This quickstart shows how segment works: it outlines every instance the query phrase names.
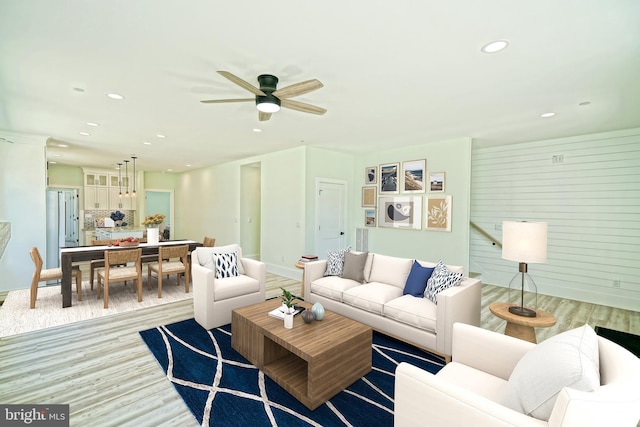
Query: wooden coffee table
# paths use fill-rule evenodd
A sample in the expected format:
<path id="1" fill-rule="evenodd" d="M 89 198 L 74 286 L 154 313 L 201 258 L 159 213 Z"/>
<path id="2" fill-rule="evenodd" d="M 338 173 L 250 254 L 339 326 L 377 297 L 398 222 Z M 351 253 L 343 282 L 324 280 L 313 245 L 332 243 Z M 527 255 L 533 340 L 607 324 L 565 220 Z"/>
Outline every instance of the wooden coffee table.
<path id="1" fill-rule="evenodd" d="M 513 303 L 501 302 L 491 303 L 489 307 L 491 312 L 498 317 L 507 321 L 505 329 L 505 335 L 516 337 L 534 343 L 538 342 L 537 341 L 534 327 L 550 327 L 556 324 L 556 319 L 552 314 L 536 308 L 536 317 L 527 317 L 514 314 L 508 311 L 509 307 L 514 305 Z"/>
<path id="2" fill-rule="evenodd" d="M 293 329 L 284 329 L 283 320 L 268 316 L 268 312 L 281 304 L 279 298 L 232 310 L 232 347 L 307 407 L 313 410 L 369 372 L 372 365 L 372 328 L 368 326 L 330 311 L 326 311 L 323 320 L 305 324 L 300 315 L 295 316 Z M 310 309 L 311 305 L 303 302 L 298 304 Z"/>

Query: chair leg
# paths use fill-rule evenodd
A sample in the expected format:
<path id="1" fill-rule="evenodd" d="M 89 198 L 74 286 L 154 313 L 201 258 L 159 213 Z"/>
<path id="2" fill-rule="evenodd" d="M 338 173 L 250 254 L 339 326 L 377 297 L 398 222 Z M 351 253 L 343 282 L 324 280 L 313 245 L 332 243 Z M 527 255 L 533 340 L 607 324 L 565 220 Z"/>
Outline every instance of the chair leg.
<path id="1" fill-rule="evenodd" d="M 82 301 L 82 282 L 81 273 L 82 272 L 78 271 L 75 276 L 76 276 L 76 284 L 78 297 L 78 301 Z"/>
<path id="2" fill-rule="evenodd" d="M 109 282 L 108 280 L 104 280 L 103 282 L 104 290 L 104 309 L 106 309 L 108 308 L 109 290 Z"/>
<path id="3" fill-rule="evenodd" d="M 162 274 L 157 273 L 158 281 L 158 298 L 162 298 L 162 283 L 163 279 L 162 278 Z"/>
<path id="4" fill-rule="evenodd" d="M 152 266 L 148 265 L 148 275 L 147 279 L 148 289 L 150 292 L 151 288 L 151 280 L 152 276 L 151 267 Z"/>
<path id="5" fill-rule="evenodd" d="M 34 309 L 36 304 L 38 286 L 38 282 L 34 279 L 31 284 L 30 297 L 30 309 Z"/>
<path id="6" fill-rule="evenodd" d="M 97 299 L 100 299 L 101 295 L 101 280 L 99 275 L 97 278 Z"/>
<path id="7" fill-rule="evenodd" d="M 95 268 L 93 263 L 90 263 L 90 286 L 91 290 L 93 290 L 94 284 L 94 272 Z"/>

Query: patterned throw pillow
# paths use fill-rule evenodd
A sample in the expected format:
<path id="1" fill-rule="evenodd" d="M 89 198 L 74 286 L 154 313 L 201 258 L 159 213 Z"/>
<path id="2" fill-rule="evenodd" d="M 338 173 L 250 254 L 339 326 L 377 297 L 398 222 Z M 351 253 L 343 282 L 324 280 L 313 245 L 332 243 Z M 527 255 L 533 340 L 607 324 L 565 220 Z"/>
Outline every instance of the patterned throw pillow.
<path id="1" fill-rule="evenodd" d="M 230 277 L 234 277 L 238 276 L 237 259 L 237 252 L 233 252 L 231 253 L 225 253 L 219 254 L 215 253 L 212 255 L 215 266 L 215 278 L 220 279 Z"/>
<path id="2" fill-rule="evenodd" d="M 424 296 L 437 305 L 437 294 L 450 287 L 458 285 L 463 277 L 463 273 L 456 273 L 448 270 L 442 260 L 439 260 L 431 276 L 428 280 Z"/>
<path id="3" fill-rule="evenodd" d="M 327 267 L 324 276 L 341 276 L 343 271 L 344 263 L 344 258 L 345 254 L 351 250 L 350 246 L 337 251 L 327 250 Z"/>

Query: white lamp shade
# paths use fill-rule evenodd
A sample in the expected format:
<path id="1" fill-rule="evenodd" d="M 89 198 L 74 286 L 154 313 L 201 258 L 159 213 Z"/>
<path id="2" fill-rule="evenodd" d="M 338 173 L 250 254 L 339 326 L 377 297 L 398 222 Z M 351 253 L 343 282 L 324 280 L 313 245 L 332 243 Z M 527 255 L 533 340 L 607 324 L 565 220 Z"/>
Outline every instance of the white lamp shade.
<path id="1" fill-rule="evenodd" d="M 508 260 L 526 263 L 544 263 L 547 259 L 547 223 L 541 222 L 526 222 L 504 221 L 502 229 L 503 233 L 502 252 L 502 258 Z"/>

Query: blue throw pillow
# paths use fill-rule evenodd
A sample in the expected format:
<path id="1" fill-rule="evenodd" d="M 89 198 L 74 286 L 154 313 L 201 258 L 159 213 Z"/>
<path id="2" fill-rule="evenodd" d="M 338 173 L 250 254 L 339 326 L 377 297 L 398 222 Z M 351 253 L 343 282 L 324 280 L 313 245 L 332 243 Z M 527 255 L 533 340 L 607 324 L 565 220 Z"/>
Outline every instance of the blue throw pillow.
<path id="1" fill-rule="evenodd" d="M 412 295 L 416 297 L 423 298 L 427 283 L 427 282 L 434 270 L 434 268 L 422 267 L 415 259 L 404 287 L 403 295 Z"/>

